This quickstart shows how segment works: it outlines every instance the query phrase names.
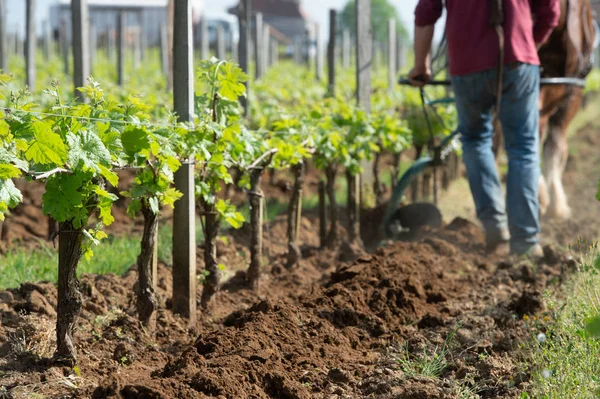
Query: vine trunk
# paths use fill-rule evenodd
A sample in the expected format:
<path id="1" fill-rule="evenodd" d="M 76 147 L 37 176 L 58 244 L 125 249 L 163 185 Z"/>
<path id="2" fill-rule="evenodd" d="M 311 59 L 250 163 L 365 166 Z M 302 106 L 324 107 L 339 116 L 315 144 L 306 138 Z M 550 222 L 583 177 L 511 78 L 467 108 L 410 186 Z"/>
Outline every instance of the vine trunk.
<path id="1" fill-rule="evenodd" d="M 57 336 L 57 349 L 55 355 L 57 361 L 71 365 L 75 364 L 76 358 L 76 352 L 74 344 L 73 333 L 82 305 L 82 298 L 79 289 L 79 284 L 76 273 L 78 264 L 82 256 L 83 228 L 76 229 L 71 222 L 65 222 L 60 225 L 59 244 L 58 295 L 56 332 Z"/>

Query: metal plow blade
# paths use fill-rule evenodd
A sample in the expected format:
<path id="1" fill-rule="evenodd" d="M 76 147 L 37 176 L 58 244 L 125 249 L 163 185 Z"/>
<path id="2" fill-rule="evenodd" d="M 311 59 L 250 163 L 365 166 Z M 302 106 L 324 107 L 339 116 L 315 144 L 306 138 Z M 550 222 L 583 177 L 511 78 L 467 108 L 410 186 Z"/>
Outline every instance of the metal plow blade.
<path id="1" fill-rule="evenodd" d="M 442 215 L 439 209 L 434 205 L 430 203 L 415 203 L 398 208 L 390 219 L 386 227 L 389 238 L 404 240 L 409 240 L 415 237 L 419 229 L 425 226 L 437 228 L 442 227 Z"/>

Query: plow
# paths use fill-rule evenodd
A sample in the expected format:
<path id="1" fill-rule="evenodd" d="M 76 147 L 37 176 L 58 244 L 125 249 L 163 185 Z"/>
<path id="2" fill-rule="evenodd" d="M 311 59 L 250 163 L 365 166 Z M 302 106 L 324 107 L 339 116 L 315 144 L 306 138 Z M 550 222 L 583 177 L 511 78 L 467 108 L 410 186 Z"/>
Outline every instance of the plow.
<path id="1" fill-rule="evenodd" d="M 432 126 L 432 118 L 441 119 L 436 112 L 436 107 L 441 104 L 450 104 L 454 102 L 453 97 L 445 97 L 433 99 L 429 98 L 426 87 L 437 86 L 451 87 L 450 80 L 430 80 L 425 87 L 416 88 L 420 93 L 422 111 L 427 125 L 429 138 L 427 154 L 417 160 L 399 177 L 393 190 L 384 215 L 383 225 L 386 237 L 400 240 L 412 237 L 415 231 L 425 226 L 437 228 L 442 226 L 443 216 L 437 205 L 438 201 L 438 187 L 437 170 L 444 165 L 449 155 L 459 148 L 460 134 L 459 128 L 444 127 L 449 133 L 436 143 Z M 399 207 L 407 190 L 415 178 L 428 170 L 433 170 L 433 202 L 416 202 Z M 581 88 L 585 87 L 585 79 L 572 77 L 545 77 L 540 79 L 540 86 L 569 86 Z M 404 78 L 399 80 L 399 84 L 403 86 L 412 86 L 411 82 Z"/>

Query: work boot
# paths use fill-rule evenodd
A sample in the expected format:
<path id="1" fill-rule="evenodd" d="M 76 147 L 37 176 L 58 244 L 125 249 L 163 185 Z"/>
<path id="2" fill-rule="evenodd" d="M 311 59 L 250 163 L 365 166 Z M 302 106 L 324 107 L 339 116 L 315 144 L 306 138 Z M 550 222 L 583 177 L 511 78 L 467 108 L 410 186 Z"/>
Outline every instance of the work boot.
<path id="1" fill-rule="evenodd" d="M 539 243 L 533 245 L 523 252 L 511 251 L 512 254 L 517 254 L 515 255 L 523 256 L 532 260 L 537 261 L 543 258 L 544 256 L 544 252 L 542 247 Z"/>
<path id="2" fill-rule="evenodd" d="M 493 231 L 486 231 L 486 251 L 493 253 L 508 253 L 509 249 L 510 234 L 507 228 Z"/>

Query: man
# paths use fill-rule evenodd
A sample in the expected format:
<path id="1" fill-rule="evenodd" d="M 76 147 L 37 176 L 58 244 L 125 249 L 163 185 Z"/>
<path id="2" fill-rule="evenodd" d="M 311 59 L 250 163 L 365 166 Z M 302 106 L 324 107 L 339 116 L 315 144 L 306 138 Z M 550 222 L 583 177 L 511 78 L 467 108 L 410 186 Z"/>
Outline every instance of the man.
<path id="1" fill-rule="evenodd" d="M 446 28 L 452 85 L 455 95 L 466 170 L 478 217 L 484 226 L 488 251 L 494 251 L 510 242 L 510 253 L 541 256 L 538 187 L 540 172 L 539 145 L 539 60 L 536 49 L 547 39 L 560 18 L 560 5 L 558 0 L 504 0 L 504 70 L 502 78 L 502 96 L 498 117 L 502 126 L 508 158 L 507 199 L 506 210 L 492 147 L 492 109 L 496 103 L 499 44 L 496 32 L 490 21 L 492 5 L 490 0 L 445 0 L 447 12 Z M 409 75 L 413 85 L 421 86 L 430 79 L 430 50 L 434 32 L 434 25 L 441 15 L 443 8 L 442 0 L 420 0 L 415 10 L 415 65 Z"/>

